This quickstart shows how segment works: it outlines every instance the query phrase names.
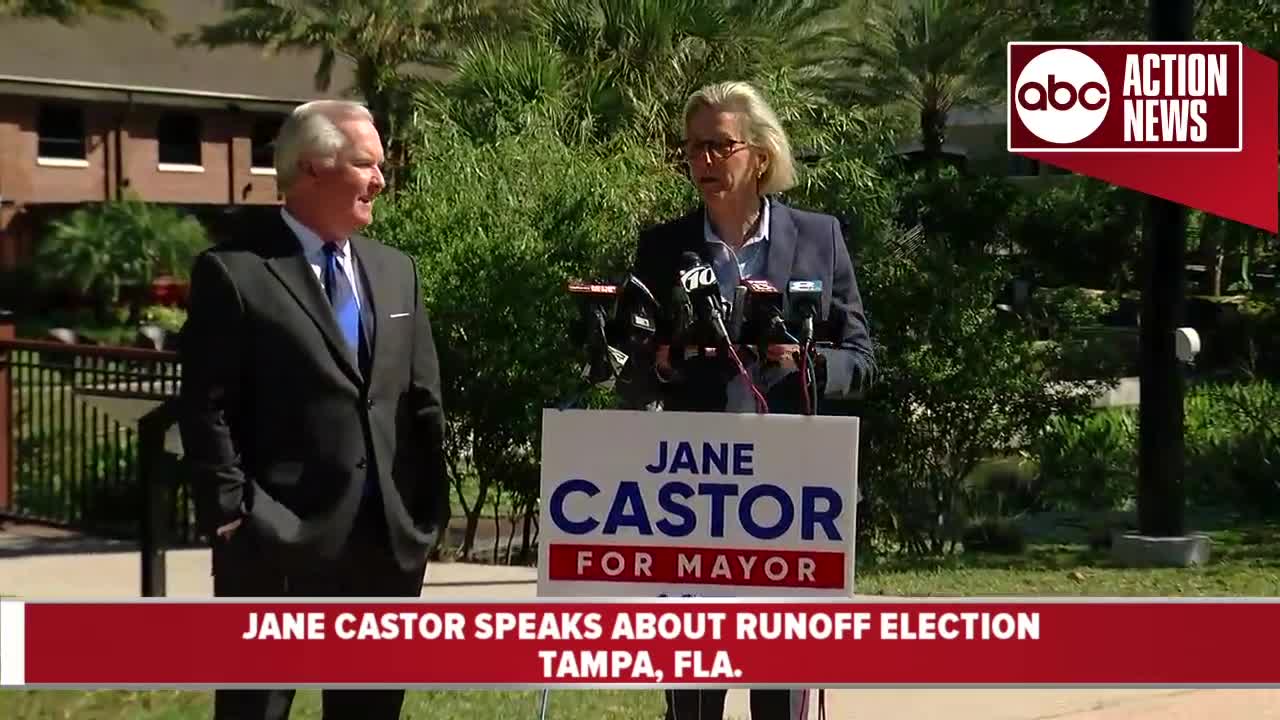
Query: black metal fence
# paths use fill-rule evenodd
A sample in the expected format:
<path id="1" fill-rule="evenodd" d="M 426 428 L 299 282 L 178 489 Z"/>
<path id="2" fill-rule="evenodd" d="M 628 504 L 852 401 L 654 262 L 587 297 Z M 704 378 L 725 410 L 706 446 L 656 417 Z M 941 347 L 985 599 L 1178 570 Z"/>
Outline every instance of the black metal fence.
<path id="1" fill-rule="evenodd" d="M 193 506 L 182 472 L 176 429 L 171 429 L 164 453 L 157 453 L 146 468 L 142 465 L 138 429 L 144 415 L 177 396 L 181 370 L 175 353 L 136 348 L 77 345 L 38 340 L 0 339 L 0 429 L 3 433 L 0 468 L 0 513 L 70 528 L 100 536 L 140 539 L 148 524 L 162 523 L 166 543 L 184 544 L 196 541 Z M 159 494 L 146 494 L 149 480 L 155 480 Z"/>

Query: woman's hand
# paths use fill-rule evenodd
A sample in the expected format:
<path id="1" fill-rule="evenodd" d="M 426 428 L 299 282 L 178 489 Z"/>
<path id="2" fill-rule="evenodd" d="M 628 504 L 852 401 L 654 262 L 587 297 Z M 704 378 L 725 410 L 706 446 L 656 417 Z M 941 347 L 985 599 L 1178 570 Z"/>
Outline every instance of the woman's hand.
<path id="1" fill-rule="evenodd" d="M 654 368 L 659 378 L 665 381 L 670 379 L 674 373 L 670 360 L 670 345 L 658 345 L 655 351 Z"/>

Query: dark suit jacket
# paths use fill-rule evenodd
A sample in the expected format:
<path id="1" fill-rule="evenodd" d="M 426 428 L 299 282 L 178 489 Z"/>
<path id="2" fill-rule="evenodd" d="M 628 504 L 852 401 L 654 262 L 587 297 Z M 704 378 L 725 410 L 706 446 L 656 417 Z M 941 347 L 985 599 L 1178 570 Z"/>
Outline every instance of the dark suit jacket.
<path id="1" fill-rule="evenodd" d="M 288 567 L 310 568 L 339 554 L 352 528 L 367 477 L 376 478 L 396 559 L 406 571 L 422 564 L 448 518 L 449 503 L 443 451 L 444 421 L 437 356 L 414 262 L 405 254 L 360 236 L 352 237 L 366 326 L 371 326 L 371 358 L 367 369 L 347 348 L 319 280 L 305 258 L 300 242 L 274 208 L 256 216 L 231 242 L 205 251 L 194 263 L 188 313 L 180 348 L 183 370 L 180 426 L 200 523 L 206 532 L 244 515 L 239 532 L 249 532 L 266 560 Z"/>
<path id="2" fill-rule="evenodd" d="M 823 288 L 819 315 L 826 319 L 815 324 L 815 339 L 835 343 L 835 350 L 824 352 L 828 366 L 827 397 L 848 397 L 866 389 L 875 379 L 874 352 L 849 252 L 837 219 L 828 215 L 793 209 L 771 198 L 767 278 L 773 285 L 785 291 L 789 280 L 821 280 Z M 687 251 L 697 252 L 707 264 L 712 260 L 704 234 L 704 207 L 699 207 L 682 217 L 647 229 L 640 235 L 632 271 L 651 290 L 663 307 L 657 330 L 659 342 L 669 341 L 671 334 L 669 307 L 672 291 L 677 281 L 680 256 Z M 666 397 L 700 395 L 689 407 L 702 407 L 720 402 L 722 389 L 700 377 L 681 388 L 667 389 Z"/>

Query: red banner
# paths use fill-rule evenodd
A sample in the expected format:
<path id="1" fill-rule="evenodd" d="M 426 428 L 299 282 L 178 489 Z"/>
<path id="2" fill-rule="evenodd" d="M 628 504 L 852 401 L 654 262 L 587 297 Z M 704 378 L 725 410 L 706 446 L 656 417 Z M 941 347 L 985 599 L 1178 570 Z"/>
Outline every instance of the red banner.
<path id="1" fill-rule="evenodd" d="M 1008 151 L 1272 232 L 1280 226 L 1277 111 L 1277 62 L 1236 42 L 1154 43 L 1086 42 L 1070 43 L 1011 42 L 1008 47 Z"/>
<path id="2" fill-rule="evenodd" d="M 9 686 L 152 687 L 275 685 L 446 687 L 589 687 L 946 685 L 1279 685 L 1280 602 L 1182 601 L 1067 601 L 827 602 L 690 600 L 469 603 L 330 601 L 139 601 L 123 603 L 30 603 L 0 600 L 0 684 Z"/>

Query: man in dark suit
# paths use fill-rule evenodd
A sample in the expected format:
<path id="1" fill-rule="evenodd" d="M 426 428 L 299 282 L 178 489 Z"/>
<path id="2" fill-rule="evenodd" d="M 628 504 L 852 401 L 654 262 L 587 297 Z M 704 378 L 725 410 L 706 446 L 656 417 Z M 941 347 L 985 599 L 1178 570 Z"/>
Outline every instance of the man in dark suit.
<path id="1" fill-rule="evenodd" d="M 443 449 L 445 427 L 437 356 L 414 261 L 400 252 L 356 234 L 371 221 L 373 200 L 383 187 L 381 142 L 368 111 L 356 104 L 320 101 L 298 107 L 285 122 L 276 143 L 276 176 L 286 203 L 243 225 L 234 238 L 201 254 L 193 265 L 188 320 L 180 339 L 183 368 L 181 431 L 200 523 L 212 538 L 214 592 L 219 597 L 420 596 L 429 552 L 447 523 L 449 506 Z M 289 715 L 293 690 L 235 690 L 216 693 L 215 718 L 283 719 Z M 403 702 L 403 690 L 324 692 L 325 718 L 397 718 Z"/>

